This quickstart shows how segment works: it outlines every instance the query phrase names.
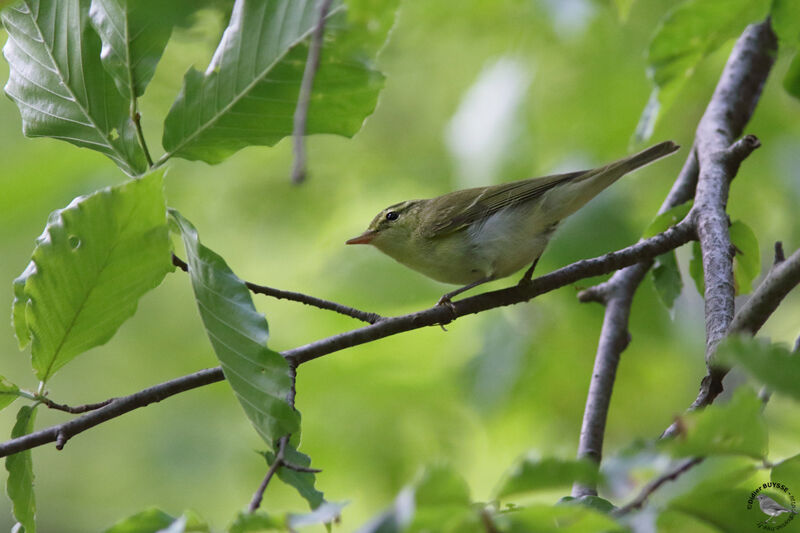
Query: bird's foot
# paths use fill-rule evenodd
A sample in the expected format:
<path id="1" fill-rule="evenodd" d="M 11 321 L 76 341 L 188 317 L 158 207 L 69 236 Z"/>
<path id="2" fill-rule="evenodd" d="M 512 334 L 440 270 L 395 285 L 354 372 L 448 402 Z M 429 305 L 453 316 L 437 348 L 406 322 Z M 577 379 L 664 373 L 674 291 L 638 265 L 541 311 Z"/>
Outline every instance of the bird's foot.
<path id="1" fill-rule="evenodd" d="M 444 325 L 450 322 L 456 318 L 456 310 L 455 306 L 451 300 L 450 294 L 445 294 L 437 302 L 436 306 L 444 306 L 450 310 L 451 316 L 447 321 L 439 324 L 441 328 L 445 331 L 447 331 Z"/>

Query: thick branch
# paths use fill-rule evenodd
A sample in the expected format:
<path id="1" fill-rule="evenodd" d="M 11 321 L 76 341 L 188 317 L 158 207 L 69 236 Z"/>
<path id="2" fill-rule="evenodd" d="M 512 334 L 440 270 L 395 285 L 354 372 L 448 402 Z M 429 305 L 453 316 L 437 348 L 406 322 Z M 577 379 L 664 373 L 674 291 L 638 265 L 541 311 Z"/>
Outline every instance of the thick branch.
<path id="1" fill-rule="evenodd" d="M 627 326 L 633 293 L 648 269 L 634 266 L 632 271 L 635 275 L 627 275 L 624 279 L 633 289 L 626 285 L 614 284 L 615 291 L 606 294 L 606 310 L 583 418 L 578 451 L 578 458 L 587 458 L 599 464 L 602 456 L 602 449 L 605 426 L 620 354 L 624 351 L 630 340 Z M 588 495 L 597 495 L 596 484 L 575 483 L 572 490 L 572 496 L 577 498 Z"/>

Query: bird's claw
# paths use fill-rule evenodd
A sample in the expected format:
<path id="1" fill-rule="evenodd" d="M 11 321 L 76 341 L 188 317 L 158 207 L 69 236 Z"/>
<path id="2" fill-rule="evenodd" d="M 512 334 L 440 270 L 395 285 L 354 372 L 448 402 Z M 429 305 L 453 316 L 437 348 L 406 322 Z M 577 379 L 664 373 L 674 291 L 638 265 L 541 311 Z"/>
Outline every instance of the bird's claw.
<path id="1" fill-rule="evenodd" d="M 449 295 L 445 294 L 438 301 L 436 305 L 441 306 L 447 307 L 450 311 L 452 316 L 446 323 L 450 322 L 456 318 L 456 310 L 455 306 L 451 300 Z M 447 331 L 444 326 L 444 322 L 440 324 L 443 330 Z"/>

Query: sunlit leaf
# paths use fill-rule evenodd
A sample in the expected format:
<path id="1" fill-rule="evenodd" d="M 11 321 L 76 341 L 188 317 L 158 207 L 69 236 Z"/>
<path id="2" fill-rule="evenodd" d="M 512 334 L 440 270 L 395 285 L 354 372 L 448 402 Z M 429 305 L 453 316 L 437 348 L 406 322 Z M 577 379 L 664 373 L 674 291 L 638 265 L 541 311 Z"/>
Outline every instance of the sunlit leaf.
<path id="1" fill-rule="evenodd" d="M 342 509 L 348 504 L 342 503 L 325 502 L 310 513 L 300 514 L 288 514 L 288 525 L 293 528 L 298 528 L 312 525 L 323 524 L 329 524 L 335 521 L 341 514 Z"/>
<path id="2" fill-rule="evenodd" d="M 756 379 L 776 392 L 788 395 L 800 402 L 800 355 L 791 352 L 785 347 L 777 344 L 773 344 L 766 340 L 738 336 L 727 339 L 717 348 L 717 356 L 721 363 L 732 365 L 737 364 Z"/>
<path id="3" fill-rule="evenodd" d="M 734 488 L 722 485 L 720 486 L 707 486 L 700 490 L 694 491 L 675 499 L 670 502 L 670 509 L 677 510 L 694 517 L 704 523 L 715 527 L 719 531 L 742 531 L 742 524 L 753 524 L 751 529 L 756 530 L 756 523 L 760 518 L 747 510 L 747 500 L 750 494 L 750 487 Z"/>
<path id="4" fill-rule="evenodd" d="M 632 6 L 635 0 L 614 0 L 615 5 L 618 12 L 619 18 L 623 21 L 627 20 Z"/>
<path id="5" fill-rule="evenodd" d="M 788 45 L 793 46 L 800 44 L 800 3 L 796 0 L 772 0 L 772 5 L 770 14 L 772 27 L 775 33 L 778 37 L 782 46 Z"/>
<path id="6" fill-rule="evenodd" d="M 671 251 L 656 257 L 652 271 L 654 285 L 660 300 L 669 311 L 672 312 L 675 301 L 682 291 L 683 283 L 678 267 L 675 252 Z"/>
<path id="7" fill-rule="evenodd" d="M 292 386 L 288 363 L 282 356 L 267 347 L 268 329 L 265 317 L 256 311 L 249 291 L 242 280 L 235 275 L 221 257 L 200 243 L 196 229 L 175 210 L 170 210 L 170 215 L 180 232 L 186 251 L 192 285 L 202 320 L 214 350 L 222 366 L 223 371 L 245 412 L 257 431 L 268 445 L 273 446 L 276 440 L 285 435 L 299 432 L 300 415 L 287 403 Z"/>
<path id="8" fill-rule="evenodd" d="M 596 464 L 583 460 L 564 460 L 552 458 L 540 459 L 525 457 L 514 465 L 495 492 L 497 499 L 539 491 L 566 487 L 577 481 L 584 483 L 596 483 L 599 477 Z"/>
<path id="9" fill-rule="evenodd" d="M 547 506 L 539 504 L 530 506 L 517 511 L 503 514 L 496 518 L 499 530 L 505 533 L 548 533 L 552 532 L 589 533 L 603 532 L 608 533 L 625 532 L 630 530 L 606 515 L 579 505 L 567 505 Z"/>
<path id="10" fill-rule="evenodd" d="M 20 341 L 28 335 L 32 340 L 32 364 L 38 378 L 45 382 L 61 367 L 79 354 L 108 341 L 124 321 L 134 314 L 140 297 L 159 284 L 172 267 L 162 177 L 159 172 L 147 177 L 104 189 L 90 195 L 76 198 L 69 206 L 52 213 L 32 255 L 32 263 L 18 280 L 17 287 L 24 280 L 24 296 L 15 299 L 14 319 L 22 316 L 21 306 L 24 301 L 24 323 L 15 323 L 15 330 L 27 329 Z"/>
<path id="11" fill-rule="evenodd" d="M 122 170 L 131 175 L 141 175 L 147 167 L 143 152 L 138 142 L 134 125 L 129 115 L 129 102 L 118 93 L 111 77 L 102 66 L 100 39 L 88 21 L 89 0 L 26 0 L 2 11 L 2 20 L 9 37 L 3 50 L 10 67 L 10 75 L 4 91 L 17 103 L 22 118 L 24 134 L 31 137 L 48 136 L 103 153 L 114 161 Z"/>
<path id="12" fill-rule="evenodd" d="M 771 481 L 785 485 L 795 492 L 800 490 L 800 453 L 787 459 L 773 466 L 770 477 Z"/>
<path id="13" fill-rule="evenodd" d="M 658 118 L 674 101 L 677 95 L 702 59 L 717 49 L 728 40 L 738 36 L 747 24 L 762 20 L 766 15 L 770 4 L 769 0 L 688 0 L 679 4 L 665 16 L 650 45 L 648 52 L 648 76 L 654 84 L 653 92 L 637 128 L 637 140 L 645 140 L 649 137 Z"/>
<path id="14" fill-rule="evenodd" d="M 681 425 L 684 431 L 676 438 L 664 443 L 665 448 L 677 456 L 738 455 L 743 455 L 759 459 L 766 455 L 767 447 L 767 429 L 762 413 L 762 402 L 752 390 L 744 387 L 736 391 L 729 403 L 722 405 L 710 405 L 701 411 L 688 413 L 681 418 Z"/>
<path id="15" fill-rule="evenodd" d="M 561 505 L 577 505 L 587 507 L 605 514 L 611 513 L 616 507 L 609 501 L 597 496 L 588 495 L 577 498 L 569 496 L 562 498 L 558 503 Z"/>
<path id="16" fill-rule="evenodd" d="M 788 93 L 796 98 L 800 99 L 800 53 L 796 53 L 788 68 L 783 81 L 783 87 Z"/>
<path id="17" fill-rule="evenodd" d="M 216 164 L 248 145 L 273 145 L 292 132 L 294 114 L 307 56 L 309 39 L 318 19 L 320 0 L 237 0 L 228 27 L 205 74 L 192 69 L 186 74 L 183 87 L 165 121 L 163 144 L 169 155 Z M 357 21 L 348 20 L 345 2 L 334 1 L 328 14 L 325 42 L 319 69 L 315 77 L 306 130 L 308 134 L 329 133 L 350 136 L 356 133 L 365 119 L 374 109 L 384 77 L 369 64 L 390 29 L 397 0 L 385 2 L 372 12 L 382 16 L 365 17 L 369 11 L 356 9 Z M 356 8 L 369 3 L 355 2 Z"/>
<path id="18" fill-rule="evenodd" d="M 736 251 L 734 258 L 734 273 L 738 294 L 745 294 L 752 291 L 752 283 L 759 274 L 761 267 L 761 261 L 759 248 L 757 239 L 752 229 L 741 221 L 736 220 L 732 223 L 729 229 L 731 244 L 735 247 Z"/>
<path id="19" fill-rule="evenodd" d="M 286 519 L 276 517 L 260 510 L 253 513 L 245 512 L 240 512 L 234 521 L 228 529 L 228 533 L 258 533 L 275 531 L 286 532 Z"/>
<path id="20" fill-rule="evenodd" d="M 415 482 L 403 489 L 396 499 L 392 507 L 358 530 L 358 533 L 390 533 L 435 531 L 445 533 L 482 533 L 487 530 L 481 519 L 479 512 L 470 502 L 469 489 L 464 479 L 449 467 L 441 465 L 426 468 Z"/>
<path id="21" fill-rule="evenodd" d="M 171 525 L 177 519 L 157 508 L 150 508 L 128 517 L 121 520 L 109 528 L 105 530 L 105 533 L 155 533 L 163 530 Z"/>
<path id="22" fill-rule="evenodd" d="M 34 477 L 31 450 L 25 450 L 6 457 L 6 468 L 8 475 L 6 490 L 13 506 L 13 514 L 18 523 L 22 525 L 26 533 L 36 533 L 35 514 Z M 11 434 L 12 438 L 21 437 L 33 432 L 36 408 L 27 405 L 20 408 Z"/>
<path id="23" fill-rule="evenodd" d="M 174 25 L 180 20 L 184 19 L 191 6 L 186 0 L 92 0 L 89 16 L 102 41 L 101 57 L 104 66 L 111 75 L 122 96 L 127 99 L 141 96 L 154 74 L 158 63 L 169 39 Z"/>
<path id="24" fill-rule="evenodd" d="M 4 409 L 12 403 L 21 394 L 18 386 L 10 382 L 4 377 L 0 375 L 0 410 Z"/>

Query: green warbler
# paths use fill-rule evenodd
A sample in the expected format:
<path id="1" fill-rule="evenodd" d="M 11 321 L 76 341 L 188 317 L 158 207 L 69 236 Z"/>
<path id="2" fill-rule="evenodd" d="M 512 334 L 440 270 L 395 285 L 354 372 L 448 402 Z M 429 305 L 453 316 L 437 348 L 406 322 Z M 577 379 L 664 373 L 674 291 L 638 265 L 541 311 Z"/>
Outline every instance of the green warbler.
<path id="1" fill-rule="evenodd" d="M 529 280 L 538 259 L 559 223 L 625 174 L 676 151 L 680 147 L 669 140 L 633 155 L 595 169 L 528 179 L 497 185 L 455 191 L 432 199 L 410 200 L 392 205 L 381 211 L 362 234 L 349 240 L 345 244 L 370 244 L 399 262 L 436 280 L 463 286 L 443 296 L 438 303 L 449 303 L 451 297 L 483 283 L 508 276 L 532 263 L 522 280 Z"/>

